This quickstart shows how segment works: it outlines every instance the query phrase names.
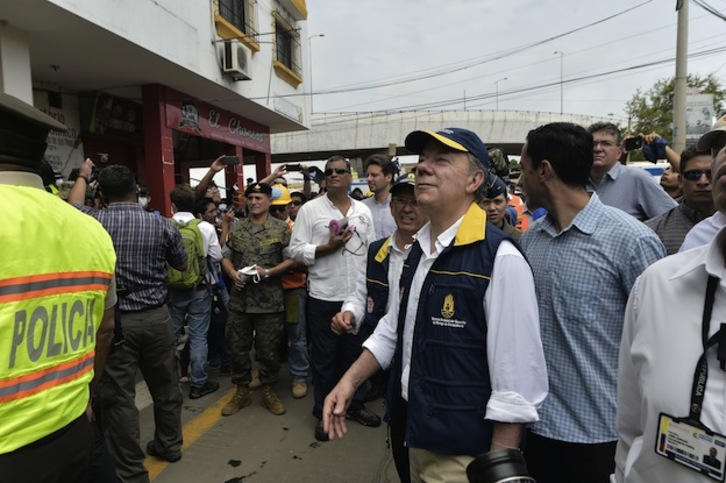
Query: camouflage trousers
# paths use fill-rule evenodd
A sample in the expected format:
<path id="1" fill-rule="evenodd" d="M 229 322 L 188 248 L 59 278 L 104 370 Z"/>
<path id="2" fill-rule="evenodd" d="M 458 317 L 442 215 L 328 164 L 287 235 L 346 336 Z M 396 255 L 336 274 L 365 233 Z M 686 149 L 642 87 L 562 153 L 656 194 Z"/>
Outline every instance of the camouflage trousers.
<path id="1" fill-rule="evenodd" d="M 251 367 L 250 352 L 254 343 L 260 382 L 265 385 L 271 385 L 277 382 L 280 368 L 280 357 L 279 353 L 284 321 L 284 312 L 266 314 L 241 312 L 231 306 L 229 311 L 226 329 L 226 338 L 231 357 L 232 383 L 238 385 L 245 385 L 251 383 Z"/>

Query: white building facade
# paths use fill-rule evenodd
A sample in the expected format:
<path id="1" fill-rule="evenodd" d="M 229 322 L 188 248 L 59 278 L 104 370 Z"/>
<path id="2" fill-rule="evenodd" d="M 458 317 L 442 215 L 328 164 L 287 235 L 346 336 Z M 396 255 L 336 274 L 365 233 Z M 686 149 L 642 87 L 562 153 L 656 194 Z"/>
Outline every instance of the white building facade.
<path id="1" fill-rule="evenodd" d="M 310 79 L 306 19 L 308 14 L 305 0 L 108 0 L 27 0 L 0 2 L 0 89 L 33 105 L 65 124 L 71 132 L 65 135 L 50 133 L 46 159 L 66 177 L 87 157 L 129 166 L 137 175 L 140 184 L 148 186 L 154 208 L 169 214 L 168 193 L 176 183 L 188 181 L 188 168 L 204 166 L 219 155 L 237 155 L 244 164 L 255 164 L 258 178 L 270 171 L 270 134 L 304 130 L 309 124 L 310 101 L 306 91 Z M 242 168 L 228 167 L 228 185 L 242 185 Z"/>

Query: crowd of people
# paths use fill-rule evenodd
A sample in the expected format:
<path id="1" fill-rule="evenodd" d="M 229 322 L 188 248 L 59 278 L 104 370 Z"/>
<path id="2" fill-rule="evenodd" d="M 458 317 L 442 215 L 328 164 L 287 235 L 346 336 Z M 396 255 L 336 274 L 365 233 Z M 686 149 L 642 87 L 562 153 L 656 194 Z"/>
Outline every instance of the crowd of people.
<path id="1" fill-rule="evenodd" d="M 490 151 L 476 133 L 460 128 L 414 131 L 405 138 L 406 149 L 419 156 L 414 170 L 405 174 L 389 156 L 374 153 L 363 163 L 372 196 L 359 201 L 351 195 L 352 165 L 344 156 L 329 157 L 318 177 L 325 191 L 311 193 L 309 176 L 301 192 L 288 190 L 285 165 L 226 199 L 212 180 L 225 166 L 220 156 L 195 188 L 181 183 L 170 192 L 171 219 L 149 211 L 130 168 L 112 164 L 99 171 L 86 159 L 66 202 L 44 191 L 39 175 L 45 135 L 63 127 L 17 99 L 0 94 L 0 193 L 6 225 L 0 255 L 0 346 L 8 361 L 0 376 L 0 481 L 148 482 L 147 454 L 173 463 L 182 459 L 181 403 L 214 394 L 221 385 L 209 374 L 229 375 L 236 391 L 220 410 L 228 418 L 250 405 L 258 389 L 260 404 L 275 416 L 286 413 L 278 383 L 283 357 L 289 362 L 292 398 L 303 400 L 313 386 L 311 431 L 319 442 L 345 436 L 348 421 L 375 428 L 382 419 L 365 404 L 383 395 L 393 457 L 401 482 L 466 482 L 466 468 L 479 453 L 520 447 L 531 474 L 537 482 L 667 482 L 723 480 L 726 475 L 726 405 L 722 389 L 726 384 L 726 296 L 723 229 L 726 211 L 726 120 L 720 120 L 696 145 L 676 154 L 656 133 L 643 136 L 644 145 L 660 149 L 672 166 L 657 185 L 645 171 L 625 166 L 624 138 L 616 125 L 601 122 L 586 128 L 569 123 L 550 123 L 530 131 L 522 147 L 520 180 L 511 179 L 501 152 Z M 135 397 L 137 371 L 147 383 L 154 405 L 155 436 L 142 447 Z M 99 191 L 88 203 L 91 184 Z M 20 236 L 21 225 L 35 236 Z"/>

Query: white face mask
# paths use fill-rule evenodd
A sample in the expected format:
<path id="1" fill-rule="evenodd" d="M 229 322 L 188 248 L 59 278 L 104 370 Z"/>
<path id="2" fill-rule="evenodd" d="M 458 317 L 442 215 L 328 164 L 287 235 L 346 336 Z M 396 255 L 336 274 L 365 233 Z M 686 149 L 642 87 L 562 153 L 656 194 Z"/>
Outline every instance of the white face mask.
<path id="1" fill-rule="evenodd" d="M 139 205 L 143 208 L 146 208 L 148 204 L 149 198 L 147 197 L 139 197 L 138 200 Z"/>

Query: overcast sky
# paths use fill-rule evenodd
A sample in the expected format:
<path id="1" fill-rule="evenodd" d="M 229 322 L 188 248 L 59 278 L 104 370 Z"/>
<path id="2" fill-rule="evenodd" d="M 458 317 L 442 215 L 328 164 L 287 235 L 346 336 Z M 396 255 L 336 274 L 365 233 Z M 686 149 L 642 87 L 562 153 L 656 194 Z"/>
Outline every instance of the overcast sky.
<path id="1" fill-rule="evenodd" d="M 611 0 L 606 2 L 585 0 L 308 0 L 308 32 L 312 55 L 314 102 L 314 112 L 428 109 L 464 109 L 464 97 L 468 109 L 495 109 L 497 84 L 499 109 L 560 112 L 560 55 L 554 51 L 563 51 L 564 112 L 626 118 L 624 107 L 637 88 L 647 89 L 658 79 L 674 75 L 677 15 L 674 0 Z M 726 22 L 690 2 L 689 72 L 703 74 L 714 72 L 721 81 L 726 80 Z M 608 75 L 599 74 L 657 61 L 667 61 L 659 65 Z M 390 84 L 376 89 L 349 91 L 350 85 Z M 641 4 L 629 12 L 568 35 L 564 34 L 615 15 Z M 726 0 L 705 0 L 725 15 Z M 694 58 L 695 53 L 721 48 L 725 51 Z M 345 88 L 347 92 L 325 95 L 324 91 Z M 444 75 L 436 75 L 456 68 L 461 70 Z M 395 82 L 416 77 L 415 82 Z M 574 80 L 593 75 L 597 77 L 587 80 Z"/>

